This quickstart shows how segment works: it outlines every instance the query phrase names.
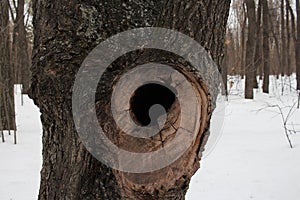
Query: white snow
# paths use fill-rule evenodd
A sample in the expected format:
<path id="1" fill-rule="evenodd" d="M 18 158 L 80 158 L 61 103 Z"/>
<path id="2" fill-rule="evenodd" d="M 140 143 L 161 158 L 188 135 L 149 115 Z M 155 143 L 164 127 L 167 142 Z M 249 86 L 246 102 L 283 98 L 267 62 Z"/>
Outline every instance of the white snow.
<path id="1" fill-rule="evenodd" d="M 193 177 L 187 195 L 187 200 L 197 200 L 201 199 L 210 200 L 244 200 L 248 199 L 265 200 L 298 200 L 300 196 L 300 133 L 291 135 L 291 138 L 294 148 L 290 149 L 285 134 L 281 117 L 278 112 L 278 108 L 269 106 L 278 105 L 283 111 L 284 117 L 286 117 L 293 104 L 297 100 L 296 91 L 289 92 L 289 87 L 286 87 L 283 96 L 278 95 L 277 91 L 281 91 L 280 80 L 276 81 L 271 77 L 272 83 L 270 89 L 270 95 L 255 91 L 255 100 L 246 100 L 241 97 L 243 93 L 241 89 L 244 83 L 242 82 L 233 86 L 226 108 L 224 124 L 221 137 L 212 153 L 201 161 L 201 167 Z M 294 112 L 288 123 L 298 124 L 298 127 L 294 126 L 299 132 L 300 116 L 300 109 L 293 109 Z"/>
<path id="2" fill-rule="evenodd" d="M 5 137 L 6 141 L 4 144 L 0 139 L 0 157 L 1 161 L 0 168 L 0 200 L 30 200 L 37 199 L 40 177 L 39 175 L 42 162 L 42 156 L 41 152 L 42 146 L 41 142 L 42 126 L 39 118 L 40 114 L 38 108 L 34 105 L 32 100 L 27 97 L 29 96 L 24 96 L 24 106 L 21 106 L 21 99 L 19 89 L 16 85 L 15 89 L 18 93 L 15 100 L 16 110 L 17 136 L 17 145 L 14 145 L 13 134 L 9 136 L 7 132 L 5 132 Z"/>
<path id="3" fill-rule="evenodd" d="M 226 104 L 224 124 L 214 149 L 201 161 L 201 167 L 193 177 L 187 195 L 187 200 L 245 200 L 249 199 L 264 200 L 298 200 L 300 196 L 300 133 L 290 135 L 294 148 L 290 148 L 284 132 L 282 119 L 278 112 L 278 108 L 269 106 L 279 105 L 286 117 L 292 105 L 297 99 L 296 92 L 291 92 L 285 87 L 285 93 L 281 96 L 280 81 L 273 80 L 270 95 L 262 94 L 260 90 L 255 92 L 255 100 L 245 100 L 242 96 L 243 82 L 235 80 L 235 84 L 231 90 L 229 100 Z M 24 95 L 24 106 L 20 106 L 20 98 L 19 93 L 16 98 L 17 120 L 18 133 L 17 131 L 18 145 L 13 145 L 13 136 L 5 133 L 6 143 L 0 142 L 0 200 L 30 200 L 37 199 L 39 184 L 39 173 L 42 161 L 41 150 L 41 126 L 38 109 L 28 97 Z M 293 109 L 293 114 L 288 121 L 289 127 L 300 131 L 300 109 Z"/>

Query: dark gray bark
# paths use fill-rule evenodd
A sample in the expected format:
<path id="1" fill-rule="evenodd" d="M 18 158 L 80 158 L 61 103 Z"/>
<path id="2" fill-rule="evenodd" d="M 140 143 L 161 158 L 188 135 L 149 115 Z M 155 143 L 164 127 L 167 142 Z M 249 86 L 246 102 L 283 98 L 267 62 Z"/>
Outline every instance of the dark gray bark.
<path id="1" fill-rule="evenodd" d="M 30 91 L 30 96 L 39 107 L 42 114 L 41 118 L 43 125 L 43 163 L 39 199 L 148 199 L 184 199 L 185 194 L 191 177 L 199 167 L 198 151 L 206 142 L 205 132 L 209 125 L 211 108 L 207 108 L 203 117 L 202 130 L 197 139 L 194 146 L 190 147 L 186 154 L 170 166 L 152 173 L 138 174 L 129 174 L 110 169 L 91 156 L 82 144 L 79 139 L 74 126 L 71 107 L 71 93 L 74 82 L 75 76 L 83 60 L 93 48 L 103 40 L 120 32 L 133 28 L 149 26 L 159 26 L 178 30 L 192 37 L 207 49 L 218 64 L 222 61 L 223 46 L 230 1 L 224 0 L 181 1 L 177 0 L 167 1 L 135 1 L 125 2 L 120 0 L 110 1 L 101 0 L 83 1 L 76 0 L 72 1 L 34 0 L 34 16 L 35 38 L 33 50 L 32 83 Z M 114 125 L 111 113 L 107 112 L 114 81 L 128 69 L 136 66 L 134 65 L 154 61 L 168 64 L 174 67 L 188 70 L 189 64 L 181 61 L 168 53 L 150 50 L 132 52 L 118 59 L 103 76 L 99 88 L 103 89 L 97 95 L 96 108 L 100 124 L 109 127 L 108 136 L 113 140 L 122 138 Z M 128 145 L 126 140 L 116 141 L 120 146 L 129 145 L 130 150 L 136 150 L 139 140 L 133 139 L 134 143 Z M 166 172 L 170 169 L 177 169 L 176 176 L 166 176 Z M 203 96 L 203 103 L 209 103 L 209 96 Z M 156 180 L 155 184 L 143 183 L 150 179 Z M 195 84 L 202 85 L 195 79 Z M 153 148 L 158 145 L 154 141 Z M 82 114 L 84 120 L 85 113 Z"/>

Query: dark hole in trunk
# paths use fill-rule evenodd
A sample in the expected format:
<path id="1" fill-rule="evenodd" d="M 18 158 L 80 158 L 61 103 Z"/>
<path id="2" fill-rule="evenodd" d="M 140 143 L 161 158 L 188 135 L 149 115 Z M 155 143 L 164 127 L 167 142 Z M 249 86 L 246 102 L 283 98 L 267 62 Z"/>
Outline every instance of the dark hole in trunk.
<path id="1" fill-rule="evenodd" d="M 131 117 L 135 122 L 136 123 L 142 126 L 146 126 L 150 124 L 151 120 L 149 113 L 150 108 L 154 105 L 157 104 L 161 105 L 165 110 L 167 112 L 168 112 L 172 105 L 175 101 L 176 100 L 176 96 L 174 92 L 170 89 L 160 84 L 154 83 L 150 83 L 142 86 L 137 89 L 134 93 L 130 100 Z M 156 112 L 154 116 L 151 116 L 153 121 L 153 119 L 156 120 L 162 115 L 166 113 L 162 112 Z"/>

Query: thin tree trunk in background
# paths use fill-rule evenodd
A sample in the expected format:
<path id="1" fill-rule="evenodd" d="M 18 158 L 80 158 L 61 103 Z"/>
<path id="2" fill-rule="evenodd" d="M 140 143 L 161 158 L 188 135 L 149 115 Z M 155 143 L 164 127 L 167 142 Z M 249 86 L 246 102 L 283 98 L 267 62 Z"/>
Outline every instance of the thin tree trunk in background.
<path id="1" fill-rule="evenodd" d="M 5 130 L 16 130 L 15 118 L 14 99 L 14 90 L 12 77 L 12 70 L 10 64 L 10 59 L 9 36 L 9 10 L 7 1 L 1 1 L 0 4 L 0 62 L 0 113 L 1 117 L 0 126 L 0 131 Z"/>
<path id="2" fill-rule="evenodd" d="M 23 86 L 22 93 L 26 95 L 29 88 L 30 76 L 30 61 L 28 51 L 28 43 L 26 35 L 25 25 L 24 18 L 24 9 L 25 1 L 23 0 L 17 0 L 17 2 L 16 17 L 14 21 L 13 38 L 12 50 L 13 54 L 12 60 L 13 62 L 15 74 L 15 83 L 18 84 L 22 84 Z"/>
<path id="3" fill-rule="evenodd" d="M 287 41 L 286 39 L 287 45 L 287 53 L 288 51 L 287 58 L 287 67 L 286 71 L 288 76 L 290 76 L 292 74 L 291 65 L 291 40 L 292 40 L 290 28 L 290 12 L 289 14 L 290 1 L 288 0 L 286 0 L 286 23 L 287 37 Z"/>
<path id="4" fill-rule="evenodd" d="M 273 21 L 271 17 L 269 17 L 269 27 L 270 33 L 268 33 L 273 35 L 272 39 L 272 41 L 269 34 L 269 43 L 274 44 L 270 51 L 273 55 L 273 58 L 275 53 L 276 55 L 276 60 L 272 60 L 274 61 L 269 60 L 269 65 L 273 66 L 273 68 L 270 68 L 270 74 L 276 75 L 277 79 L 279 76 L 280 73 L 281 75 L 282 57 L 280 50 L 281 52 L 281 45 L 280 45 L 278 36 L 280 32 L 279 27 L 278 25 L 274 25 Z M 272 56 L 269 58 L 272 59 Z M 275 61 L 277 60 L 278 62 Z M 270 41 L 271 40 L 271 43 Z"/>
<path id="5" fill-rule="evenodd" d="M 262 29 L 263 31 L 262 24 L 262 5 L 261 0 L 259 0 L 258 4 L 257 15 L 257 34 L 256 43 L 255 58 L 255 62 L 257 65 L 257 71 L 259 78 L 259 80 L 262 80 L 263 76 L 263 63 L 262 38 Z"/>
<path id="6" fill-rule="evenodd" d="M 248 33 L 246 49 L 246 67 L 245 69 L 246 73 L 245 94 L 245 98 L 248 99 L 253 99 L 253 84 L 255 80 L 256 71 L 254 65 L 255 37 L 254 37 L 256 33 L 255 32 L 256 23 L 255 10 L 255 4 L 254 0 L 245 0 L 247 8 L 248 26 Z"/>
<path id="7" fill-rule="evenodd" d="M 260 75 L 259 71 L 261 71 L 262 60 L 261 41 L 261 29 L 262 13 L 261 4 L 261 0 L 259 0 L 258 5 L 256 19 L 256 34 L 255 51 L 255 56 L 254 63 L 256 70 L 253 72 L 255 73 L 254 76 L 255 77 L 254 82 L 254 88 L 258 88 L 258 83 L 256 77 L 258 75 Z"/>
<path id="8" fill-rule="evenodd" d="M 286 32 L 286 28 L 285 23 L 286 23 L 285 18 L 285 11 L 284 0 L 281 0 L 281 4 L 280 8 L 281 12 L 281 60 L 280 73 L 283 77 L 284 76 L 287 68 L 287 48 L 286 44 L 287 44 Z"/>
<path id="9" fill-rule="evenodd" d="M 261 0 L 262 5 L 263 9 L 263 57 L 264 71 L 263 88 L 263 92 L 265 93 L 269 93 L 269 77 L 270 71 L 269 60 L 270 56 L 269 37 L 269 11 L 268 4 L 267 0 Z"/>
<path id="10" fill-rule="evenodd" d="M 280 7 L 281 9 L 280 2 L 282 1 L 267 0 L 268 5 L 269 27 L 269 65 L 270 69 L 269 71 L 270 75 L 276 75 L 277 80 L 278 79 L 281 72 L 282 61 L 281 46 L 281 20 Z"/>
<path id="11" fill-rule="evenodd" d="M 4 134 L 3 129 L 2 131 L 0 126 L 0 132 L 3 144 L 5 141 Z M 0 115 L 0 117 L 1 122 L 2 120 Z"/>
<path id="12" fill-rule="evenodd" d="M 289 7 L 289 11 L 291 19 L 290 22 L 291 20 L 291 39 L 292 39 L 294 43 L 294 47 L 293 51 L 296 52 L 297 35 L 296 26 L 295 17 L 294 12 L 290 4 Z M 296 56 L 295 57 L 296 59 Z"/>
<path id="13" fill-rule="evenodd" d="M 103 40 L 115 34 L 129 29 L 148 26 L 159 26 L 176 30 L 191 36 L 209 51 L 216 63 L 221 64 L 227 19 L 229 14 L 230 0 L 200 0 L 181 1 L 177 0 L 161 1 L 130 1 L 126 2 L 119 0 L 114 1 L 82 0 L 62 0 L 58 1 L 48 0 L 41 1 L 34 0 L 34 28 L 35 38 L 33 51 L 32 82 L 30 90 L 30 96 L 39 107 L 42 114 L 41 119 L 43 126 L 43 167 L 41 173 L 41 180 L 39 196 L 39 200 L 66 199 L 99 199 L 103 200 L 120 199 L 137 199 L 158 200 L 166 199 L 175 200 L 184 199 L 191 177 L 199 167 L 199 158 L 194 151 L 190 151 L 169 167 L 149 174 L 126 174 L 109 168 L 97 160 L 84 148 L 77 135 L 72 116 L 71 92 L 76 74 L 83 60 L 92 49 Z M 113 65 L 112 71 L 107 72 L 108 79 L 102 83 L 107 90 L 101 91 L 99 103 L 103 107 L 97 107 L 99 115 L 106 115 L 105 109 L 101 102 L 109 102 L 114 80 L 122 71 L 129 67 L 126 61 L 133 62 L 136 58 L 135 53 L 132 58 Z M 165 57 L 159 53 L 145 50 L 146 54 L 150 60 L 159 61 Z M 160 180 L 154 184 L 137 184 L 131 179 L 144 181 L 154 176 Z M 179 178 L 167 174 L 165 170 L 171 169 L 172 166 Z M 109 129 L 107 134 L 112 135 L 119 133 L 110 129 L 113 123 L 108 123 Z M 164 63 L 172 64 L 172 60 L 168 59 Z M 201 145 L 196 142 L 191 148 Z M 205 138 L 201 138 L 201 144 L 205 143 Z M 192 158 L 185 163 L 182 162 L 188 158 Z"/>
<path id="14" fill-rule="evenodd" d="M 229 63 L 228 52 L 229 44 L 225 42 L 224 54 L 225 56 L 221 65 L 222 66 L 221 69 L 222 78 L 224 86 L 224 90 L 222 91 L 222 95 L 228 96 L 227 78 L 228 72 L 228 67 Z"/>
<path id="15" fill-rule="evenodd" d="M 300 90 L 300 0 L 296 0 L 296 4 L 297 18 L 297 38 L 295 46 L 296 52 L 295 51 L 296 57 L 296 63 L 297 85 L 297 90 Z"/>
<path id="16" fill-rule="evenodd" d="M 245 45 L 246 47 L 245 43 L 246 39 L 245 39 L 247 23 L 247 17 L 246 10 L 244 2 L 243 4 L 244 20 L 242 24 L 241 37 L 241 68 L 240 66 L 241 72 L 241 76 L 244 77 L 245 75 L 246 66 L 245 61 L 246 63 L 245 59 L 245 51 L 246 53 L 245 49 L 246 51 Z"/>

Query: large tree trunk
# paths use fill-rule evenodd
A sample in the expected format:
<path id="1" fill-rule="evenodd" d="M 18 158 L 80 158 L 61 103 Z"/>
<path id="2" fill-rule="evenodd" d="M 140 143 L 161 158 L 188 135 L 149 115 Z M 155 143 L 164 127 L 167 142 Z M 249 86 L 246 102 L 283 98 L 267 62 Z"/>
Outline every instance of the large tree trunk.
<path id="1" fill-rule="evenodd" d="M 245 98 L 249 99 L 253 99 L 253 84 L 255 80 L 256 72 L 256 67 L 254 66 L 255 44 L 255 37 L 252 37 L 256 35 L 255 29 L 256 25 L 255 8 L 255 4 L 254 0 L 246 0 L 245 2 L 247 6 L 248 27 L 248 34 L 246 50 L 246 73 L 245 94 Z"/>
<path id="2" fill-rule="evenodd" d="M 114 81 L 120 78 L 123 73 L 139 64 L 150 62 L 160 62 L 185 71 L 185 75 L 193 80 L 196 86 L 202 91 L 203 121 L 199 122 L 200 130 L 195 141 L 183 156 L 169 166 L 157 171 L 141 174 L 131 174 L 111 169 L 96 159 L 88 152 L 79 139 L 74 124 L 72 114 L 72 88 L 76 74 L 82 62 L 88 54 L 95 46 L 109 37 L 126 30 L 134 28 L 150 26 L 158 26 L 175 29 L 193 38 L 208 50 L 217 64 L 221 64 L 223 47 L 230 1 L 224 0 L 181 1 L 177 0 L 165 1 L 132 1 L 125 3 L 121 0 L 109 1 L 82 1 L 76 0 L 72 1 L 34 0 L 34 30 L 35 37 L 33 53 L 32 80 L 30 96 L 39 107 L 42 114 L 41 118 L 43 125 L 43 163 L 39 199 L 148 199 L 184 199 L 185 194 L 191 177 L 199 167 L 199 162 L 206 139 L 210 116 L 213 109 L 210 105 L 210 96 L 204 93 L 207 86 L 197 79 L 196 73 L 189 69 L 189 64 L 169 53 L 146 49 L 134 52 L 117 59 L 105 73 L 101 79 L 97 98 L 96 107 L 99 123 L 107 129 L 107 134 L 114 142 L 131 150 L 137 150 L 143 143 L 139 140 L 134 138 L 128 143 L 120 133 L 114 125 L 109 109 L 111 94 L 115 85 Z M 150 141 L 154 143 L 149 149 L 156 148 L 157 142 Z M 175 112 L 179 107 L 174 106 Z M 86 113 L 82 113 L 83 119 Z"/>
<path id="3" fill-rule="evenodd" d="M 8 6 L 7 1 L 1 1 L 0 4 L 0 131 L 5 130 L 16 130 L 15 120 L 14 99 L 13 85 L 12 76 L 12 72 L 10 64 L 10 59 L 9 36 L 9 19 Z"/>

